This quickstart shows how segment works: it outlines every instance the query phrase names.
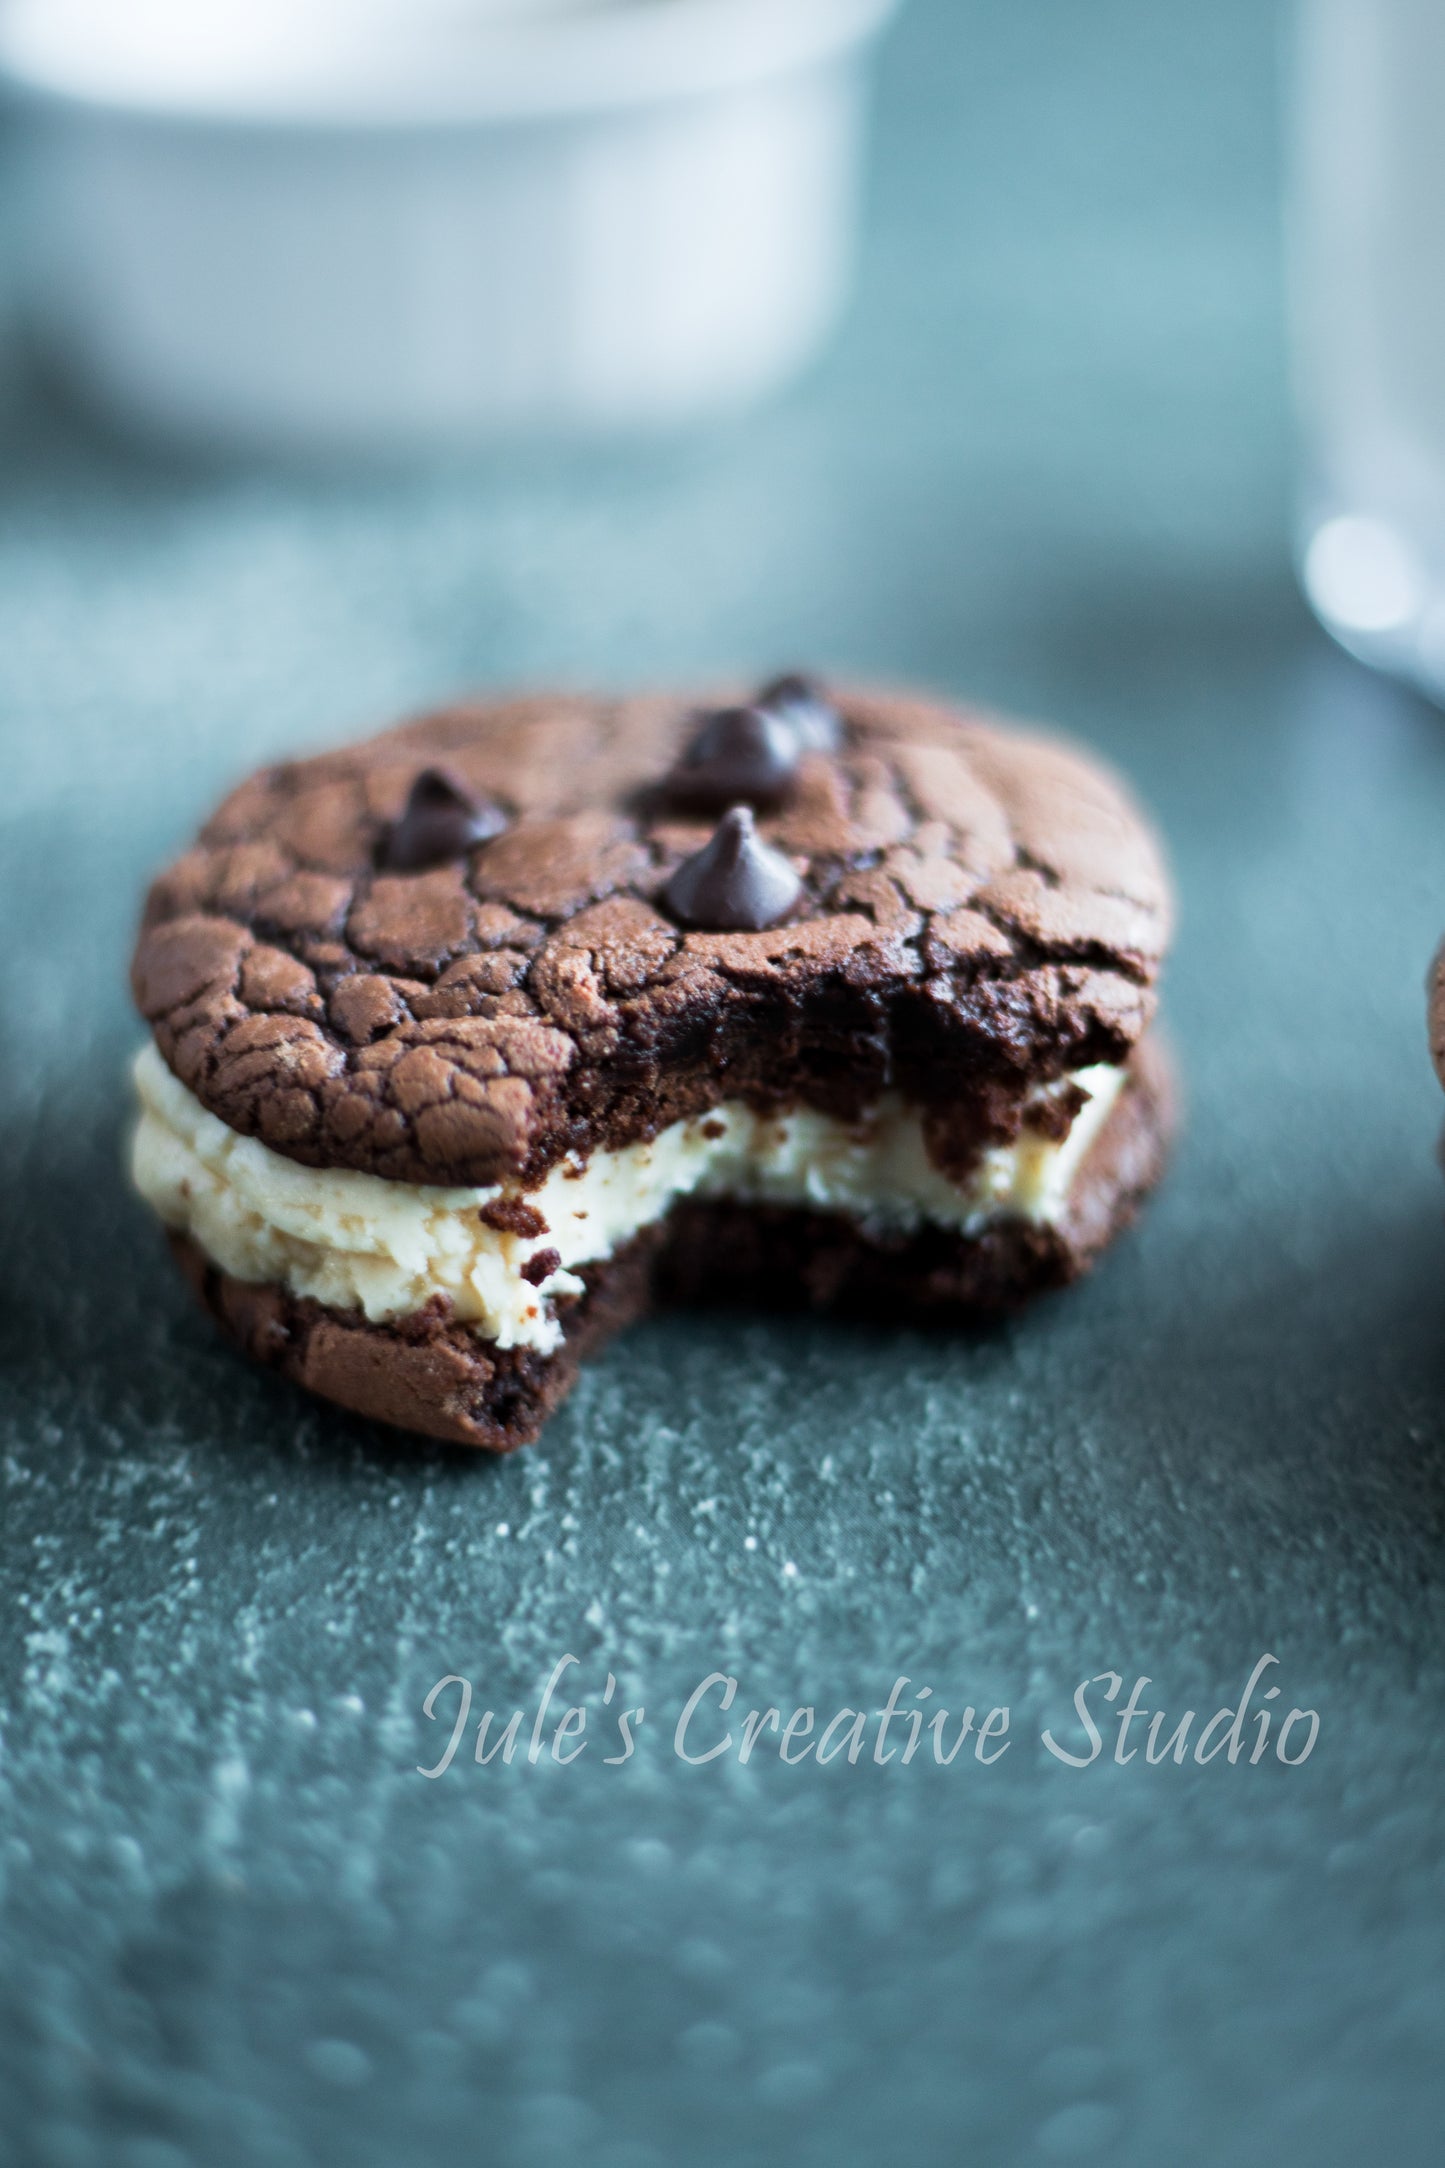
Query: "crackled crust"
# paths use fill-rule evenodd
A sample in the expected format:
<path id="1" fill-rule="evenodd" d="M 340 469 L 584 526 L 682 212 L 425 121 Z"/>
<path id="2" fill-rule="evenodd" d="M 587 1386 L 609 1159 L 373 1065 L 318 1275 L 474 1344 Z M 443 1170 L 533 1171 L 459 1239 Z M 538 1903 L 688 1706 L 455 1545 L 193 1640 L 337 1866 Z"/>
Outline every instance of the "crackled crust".
<path id="1" fill-rule="evenodd" d="M 668 810 L 656 792 L 700 698 L 674 694 L 610 701 L 563 694 L 453 707 L 343 750 L 264 770 L 230 795 L 190 850 L 153 884 L 132 971 L 136 998 L 174 1072 L 222 1120 L 298 1161 L 429 1183 L 532 1181 L 567 1151 L 615 1146 L 738 1093 L 852 1113 L 890 1084 L 927 1109 L 934 1155 L 947 1167 L 1016 1130 L 1023 1091 L 1093 1062 L 1122 1062 L 1148 1026 L 1171 913 L 1166 878 L 1151 833 L 1118 782 L 1073 748 L 917 697 L 832 687 L 847 724 L 843 751 L 806 756 L 795 801 L 760 828 L 803 872 L 804 897 L 791 923 L 763 933 L 683 933 L 655 900 L 672 870 L 711 826 Z M 461 864 L 401 877 L 375 872 L 375 846 L 420 768 L 440 760 L 507 810 L 513 825 Z"/>
<path id="2" fill-rule="evenodd" d="M 1175 1098 L 1168 1060 L 1152 1038 L 1135 1054 L 1126 1087 L 1084 1163 L 1066 1214 L 1055 1226 L 1003 1221 L 970 1239 L 937 1227 L 884 1237 L 843 1216 L 788 1209 L 690 1201 L 606 1262 L 584 1269 L 585 1294 L 567 1307 L 564 1343 L 550 1356 L 526 1349 L 498 1350 L 452 1319 L 441 1301 L 396 1324 L 372 1323 L 271 1286 L 249 1286 L 221 1272 L 184 1236 L 170 1241 L 197 1294 L 222 1328 L 249 1356 L 347 1409 L 401 1429 L 502 1453 L 531 1442 L 574 1384 L 580 1360 L 657 1303 L 732 1300 L 771 1310 L 801 1307 L 918 1324 L 968 1324 L 999 1317 L 1041 1292 L 1076 1279 L 1129 1221 L 1162 1171 L 1175 1118 Z"/>

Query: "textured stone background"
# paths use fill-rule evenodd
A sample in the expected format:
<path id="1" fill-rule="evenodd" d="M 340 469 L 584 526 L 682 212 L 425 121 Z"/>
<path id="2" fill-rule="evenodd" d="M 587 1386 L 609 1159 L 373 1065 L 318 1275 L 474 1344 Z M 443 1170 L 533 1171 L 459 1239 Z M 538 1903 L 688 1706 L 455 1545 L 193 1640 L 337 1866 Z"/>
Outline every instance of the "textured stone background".
<path id="1" fill-rule="evenodd" d="M 1445 1199 L 1432 1155 L 1442 1105 L 1425 1058 L 1421 974 L 1445 918 L 1445 724 L 1328 651 L 1291 590 L 1277 254 L 1273 12 L 1251 0 L 1023 0 L 1008 8 L 917 0 L 888 52 L 861 302 L 842 345 L 812 382 L 763 419 L 686 449 L 479 464 L 418 479 L 296 480 L 143 463 L 0 370 L 3 1125 L 0 2157 L 67 2168 L 396 2163 L 1261 2162 L 1437 2161 L 1444 2094 Z M 719 1320 L 649 1326 L 602 1362 L 539 1449 L 503 1465 L 408 1449 L 244 1370 L 190 1312 L 118 1170 L 132 1025 L 121 988 L 134 894 L 229 778 L 272 749 L 322 741 L 461 684 L 568 674 L 616 681 L 797 659 L 912 676 L 1061 719 L 1131 767 L 1173 838 L 1186 912 L 1169 1002 L 1190 1085 L 1191 1130 L 1158 1209 L 1090 1286 L 981 1345 Z M 681 1700 L 715 1666 L 737 1674 L 739 1705 L 877 1706 L 900 1671 L 948 1705 L 1009 1703 L 1014 1744 L 994 1767 L 682 1766 L 669 1744 Z M 1151 1674 L 1148 1707 L 1214 1709 L 1266 1650 L 1322 1731 L 1304 1767 L 1061 1767 L 1037 1743 L 1089 1673 Z M 526 1706 L 568 1650 L 596 1706 L 608 1669 L 647 1715 L 631 1762 L 416 1772 L 439 1748 L 421 1700 L 443 1673 L 466 1673 L 482 1706 Z"/>

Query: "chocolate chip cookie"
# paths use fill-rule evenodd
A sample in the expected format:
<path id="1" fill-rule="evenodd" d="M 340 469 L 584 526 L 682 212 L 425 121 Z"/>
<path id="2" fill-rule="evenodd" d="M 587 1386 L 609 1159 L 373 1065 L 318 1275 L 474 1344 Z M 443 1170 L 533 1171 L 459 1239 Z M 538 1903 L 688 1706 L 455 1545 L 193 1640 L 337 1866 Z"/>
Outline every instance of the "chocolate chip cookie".
<path id="1" fill-rule="evenodd" d="M 1082 1271 L 1158 1177 L 1170 1126 L 1167 1070 L 1149 1033 L 1170 918 L 1168 881 L 1151 831 L 1118 782 L 1075 748 L 927 698 L 788 677 L 744 694 L 611 699 L 542 695 L 453 706 L 343 750 L 265 769 L 236 789 L 149 894 L 133 967 L 134 994 L 154 1037 L 139 1059 L 134 1174 L 206 1305 L 249 1353 L 344 1406 L 412 1430 L 504 1451 L 534 1439 L 588 1349 L 657 1300 L 729 1295 L 924 1320 L 987 1316 Z"/>

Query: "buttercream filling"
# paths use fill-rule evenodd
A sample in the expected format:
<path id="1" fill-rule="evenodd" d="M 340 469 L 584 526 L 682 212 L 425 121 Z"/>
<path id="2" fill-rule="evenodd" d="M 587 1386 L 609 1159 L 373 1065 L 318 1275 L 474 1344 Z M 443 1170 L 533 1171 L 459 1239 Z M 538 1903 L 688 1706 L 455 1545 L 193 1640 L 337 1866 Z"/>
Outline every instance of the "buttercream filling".
<path id="1" fill-rule="evenodd" d="M 877 1232 L 907 1232 L 933 1224 L 970 1236 L 1003 1219 L 1054 1225 L 1066 1209 L 1073 1183 L 1125 1080 L 1123 1068 L 1097 1064 L 1066 1079 L 1088 1096 L 1062 1140 L 1026 1123 L 1015 1142 L 986 1149 L 965 1181 L 953 1182 L 931 1161 L 918 1111 L 889 1092 L 860 1121 L 849 1122 L 806 1108 L 762 1114 L 735 1100 L 664 1128 L 652 1139 L 561 1161 L 534 1185 L 432 1186 L 301 1165 L 224 1125 L 174 1076 L 153 1044 L 145 1046 L 134 1067 L 142 1109 L 131 1160 L 138 1189 L 168 1226 L 187 1234 L 217 1267 L 241 1281 L 281 1285 L 294 1294 L 380 1322 L 414 1314 L 439 1295 L 449 1300 L 456 1317 L 499 1346 L 552 1351 L 563 1337 L 557 1299 L 582 1293 L 581 1268 L 603 1261 L 687 1196 L 784 1205 L 842 1214 Z M 544 1224 L 526 1235 L 491 1225 L 482 1213 L 501 1202 L 524 1202 Z"/>

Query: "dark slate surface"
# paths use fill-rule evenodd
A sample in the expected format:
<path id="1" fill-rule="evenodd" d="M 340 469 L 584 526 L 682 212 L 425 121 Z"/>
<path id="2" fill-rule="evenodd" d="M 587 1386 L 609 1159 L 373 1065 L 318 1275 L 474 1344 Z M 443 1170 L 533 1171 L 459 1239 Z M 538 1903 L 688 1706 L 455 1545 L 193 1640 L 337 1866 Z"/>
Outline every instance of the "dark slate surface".
<path id="1" fill-rule="evenodd" d="M 889 51 L 861 308 L 815 381 L 757 423 L 685 449 L 360 482 L 204 473 L 133 460 L 10 379 L 0 507 L 0 727 L 4 734 L 3 1368 L 2 2155 L 61 2168 L 461 2162 L 1353 2162 L 1438 2160 L 1443 2081 L 1445 1202 L 1432 1154 L 1442 1103 L 1425 1058 L 1421 975 L 1445 916 L 1445 725 L 1327 650 L 1291 591 L 1275 228 L 1274 19 L 1253 0 L 917 5 Z M 470 681 L 644 678 L 800 658 L 911 676 L 1061 719 L 1132 769 L 1173 838 L 1186 913 L 1169 999 L 1192 1102 L 1188 1138 L 1158 1209 L 1090 1286 L 983 1344 L 712 1319 L 651 1325 L 601 1362 L 540 1448 L 503 1465 L 409 1449 L 245 1371 L 190 1312 L 118 1170 L 132 1027 L 121 982 L 137 885 L 240 767 Z M 721 1669 L 747 1707 L 878 1708 L 899 1673 L 949 1708 L 1009 1706 L 1011 1746 L 995 1763 L 682 1763 L 671 1730 L 688 1692 Z M 1121 1766 L 1061 1764 L 1076 1682 L 1112 1668 L 1174 1720 L 1232 1702 L 1261 1654 L 1320 1731 L 1304 1765 Z M 580 1760 L 416 1772 L 442 1749 L 422 1698 L 444 1674 L 466 1675 L 481 1709 L 527 1708 L 566 1653 L 593 1711 Z M 622 1766 L 600 1702 L 609 1670 L 645 1719 Z"/>

